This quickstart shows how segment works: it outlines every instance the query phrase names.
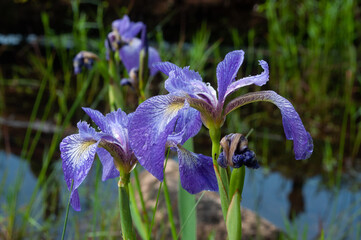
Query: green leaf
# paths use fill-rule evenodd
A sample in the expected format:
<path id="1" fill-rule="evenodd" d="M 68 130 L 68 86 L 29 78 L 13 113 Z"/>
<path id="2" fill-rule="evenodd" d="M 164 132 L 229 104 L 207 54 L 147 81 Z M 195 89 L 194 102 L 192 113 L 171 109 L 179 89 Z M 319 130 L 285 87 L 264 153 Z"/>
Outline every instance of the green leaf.
<path id="1" fill-rule="evenodd" d="M 239 194 L 242 195 L 243 188 L 244 184 L 245 174 L 245 166 L 243 166 L 239 168 L 234 168 L 231 175 L 229 192 L 229 196 L 233 196 L 236 190 L 238 190 Z"/>
<path id="2" fill-rule="evenodd" d="M 226 224 L 229 240 L 240 240 L 242 237 L 242 225 L 241 212 L 241 208 L 240 206 L 241 196 L 237 189 L 233 196 L 227 213 L 227 217 Z"/>

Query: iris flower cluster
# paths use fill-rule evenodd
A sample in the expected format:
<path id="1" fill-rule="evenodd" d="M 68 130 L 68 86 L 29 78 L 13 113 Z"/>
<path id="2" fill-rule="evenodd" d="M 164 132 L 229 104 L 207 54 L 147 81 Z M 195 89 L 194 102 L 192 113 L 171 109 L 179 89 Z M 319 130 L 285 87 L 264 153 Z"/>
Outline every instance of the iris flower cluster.
<path id="1" fill-rule="evenodd" d="M 73 180 L 72 197 L 72 206 L 76 209 L 80 209 L 77 189 L 87 175 L 97 153 L 103 166 L 103 180 L 128 174 L 133 168 L 137 161 L 148 171 L 161 181 L 164 179 L 164 173 L 165 153 L 168 148 L 177 152 L 179 161 L 180 180 L 183 188 L 193 194 L 205 190 L 218 191 L 217 179 L 214 168 L 214 158 L 189 151 L 183 147 L 184 143 L 199 132 L 203 124 L 209 131 L 212 140 L 220 140 L 220 129 L 223 125 L 227 115 L 237 108 L 249 103 L 261 101 L 271 102 L 281 110 L 284 131 L 287 139 L 293 140 L 294 151 L 296 160 L 309 158 L 313 150 L 313 143 L 310 134 L 306 131 L 298 114 L 290 102 L 273 91 L 261 91 L 248 93 L 232 99 L 228 99 L 231 95 L 242 87 L 254 84 L 260 86 L 266 84 L 269 79 L 269 71 L 268 64 L 262 60 L 258 62 L 264 71 L 258 75 L 238 79 L 237 74 L 244 59 L 244 52 L 240 50 L 228 53 L 223 61 L 218 64 L 216 72 L 218 86 L 217 91 L 208 83 L 204 83 L 199 73 L 192 70 L 188 67 L 182 68 L 168 62 L 159 63 L 159 55 L 154 49 L 149 48 L 149 63 L 151 75 L 159 70 L 169 77 L 165 82 L 165 88 L 169 93 L 165 95 L 154 96 L 141 103 L 134 113 L 127 115 L 120 109 L 105 116 L 99 112 L 88 108 L 83 108 L 99 128 L 100 133 L 83 121 L 78 123 L 79 133 L 67 137 L 61 142 L 60 147 L 64 174 L 69 190 Z M 146 42 L 134 37 L 146 27 L 140 22 L 132 23 L 126 15 L 124 18 L 113 22 L 113 30 L 108 36 L 108 48 L 112 51 L 118 51 L 123 62 L 128 71 L 132 71 L 139 66 L 139 55 Z M 225 137 L 222 143 L 223 151 L 218 159 L 218 164 L 222 167 L 239 167 L 243 165 L 254 168 L 258 168 L 258 163 L 254 159 L 254 152 L 248 149 L 245 138 L 240 135 L 234 134 Z"/>
<path id="2" fill-rule="evenodd" d="M 281 110 L 283 124 L 286 138 L 294 141 L 294 150 L 296 159 L 306 159 L 312 154 L 313 144 L 311 136 L 305 129 L 299 116 L 290 102 L 273 91 L 260 91 L 246 94 L 232 100 L 225 104 L 227 97 L 242 87 L 253 84 L 260 86 L 264 85 L 269 79 L 269 72 L 268 65 L 264 60 L 259 62 L 264 71 L 259 75 L 236 79 L 238 71 L 244 59 L 244 52 L 240 50 L 228 53 L 223 61 L 219 63 L 217 67 L 218 93 L 210 84 L 203 82 L 200 74 L 188 68 L 190 67 L 181 68 L 172 63 L 166 62 L 157 64 L 154 66 L 169 77 L 165 82 L 165 87 L 170 94 L 152 97 L 139 105 L 130 122 L 129 134 L 131 146 L 140 164 L 147 170 L 160 180 L 163 180 L 164 157 L 166 146 L 171 146 L 177 149 L 180 167 L 179 169 L 182 186 L 191 193 L 196 193 L 203 190 L 217 190 L 213 167 L 212 158 L 181 150 L 182 141 L 174 141 L 174 136 L 181 132 L 187 133 L 189 137 L 197 134 L 201 127 L 200 121 L 208 128 L 212 139 L 220 139 L 218 135 L 227 115 L 234 110 L 248 103 L 259 101 L 265 101 L 273 103 Z M 185 116 L 194 122 L 189 122 L 185 132 L 177 127 L 177 123 L 185 121 Z"/>

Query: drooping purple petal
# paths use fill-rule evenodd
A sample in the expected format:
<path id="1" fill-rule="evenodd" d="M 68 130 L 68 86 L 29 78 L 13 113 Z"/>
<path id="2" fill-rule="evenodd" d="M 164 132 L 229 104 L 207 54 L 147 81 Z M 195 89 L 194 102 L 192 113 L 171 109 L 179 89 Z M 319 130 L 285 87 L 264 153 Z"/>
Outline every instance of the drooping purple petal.
<path id="1" fill-rule="evenodd" d="M 170 95 L 159 95 L 151 98 L 140 104 L 131 119 L 129 126 L 129 135 L 130 143 L 135 155 L 141 165 L 158 179 L 163 181 L 164 154 L 165 156 L 166 143 L 168 136 L 172 134 L 178 118 L 179 110 L 190 107 L 186 105 L 184 99 Z"/>
<path id="2" fill-rule="evenodd" d="M 260 60 L 259 62 L 264 71 L 260 74 L 255 76 L 251 76 L 240 79 L 230 84 L 227 89 L 225 96 L 225 98 L 230 94 L 234 92 L 240 88 L 246 86 L 253 84 L 260 86 L 266 84 L 269 79 L 269 68 L 267 62 Z"/>
<path id="3" fill-rule="evenodd" d="M 72 207 L 75 211 L 80 211 L 81 209 L 80 201 L 79 199 L 79 195 L 77 190 L 74 190 L 73 192 L 72 190 L 70 203 Z"/>
<path id="4" fill-rule="evenodd" d="M 83 122 L 79 122 L 78 125 L 79 130 L 79 134 L 74 134 L 64 138 L 60 144 L 60 148 L 62 161 L 62 165 L 65 178 L 68 188 L 70 191 L 72 179 L 74 180 L 73 189 L 76 190 L 83 181 L 87 175 L 91 167 L 95 157 L 97 147 L 99 143 L 99 139 L 98 135 L 93 128 L 89 127 L 87 123 Z"/>
<path id="5" fill-rule="evenodd" d="M 97 151 L 98 156 L 101 162 L 103 167 L 102 180 L 103 181 L 107 180 L 112 178 L 119 177 L 119 172 L 115 167 L 113 158 L 110 154 L 109 152 L 102 148 L 98 148 Z"/>
<path id="6" fill-rule="evenodd" d="M 223 103 L 226 93 L 228 87 L 235 79 L 237 75 L 239 69 L 243 61 L 244 57 L 244 51 L 240 50 L 239 50 L 228 53 L 227 55 L 226 55 L 224 60 L 218 64 L 217 69 L 218 91 L 218 101 Z"/>
<path id="7" fill-rule="evenodd" d="M 103 114 L 96 110 L 94 110 L 90 108 L 84 108 L 84 107 L 82 108 L 85 112 L 99 128 L 100 130 L 104 132 L 109 132 L 107 123 L 106 125 L 105 116 Z"/>
<path id="8" fill-rule="evenodd" d="M 179 163 L 180 178 L 182 187 L 190 193 L 195 194 L 199 192 L 204 190 L 213 191 L 218 191 L 217 181 L 213 166 L 212 158 L 201 154 L 196 154 L 187 150 L 178 144 L 176 147 L 177 148 Z"/>
<path id="9" fill-rule="evenodd" d="M 229 102 L 224 111 L 226 115 L 235 109 L 246 104 L 253 102 L 262 101 L 266 101 L 271 102 L 277 106 L 281 110 L 282 118 L 285 134 L 287 139 L 294 141 L 294 146 L 295 158 L 298 160 L 302 159 L 306 159 L 310 157 L 313 151 L 313 143 L 312 138 L 309 133 L 305 129 L 301 119 L 291 103 L 286 99 L 279 95 L 273 91 L 261 91 L 243 95 Z"/>

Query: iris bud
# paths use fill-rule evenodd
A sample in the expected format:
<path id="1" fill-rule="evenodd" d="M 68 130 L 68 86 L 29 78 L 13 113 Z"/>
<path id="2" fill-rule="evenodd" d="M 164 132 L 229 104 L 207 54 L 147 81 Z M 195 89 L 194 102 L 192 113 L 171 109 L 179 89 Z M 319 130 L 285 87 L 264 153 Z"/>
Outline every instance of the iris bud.
<path id="1" fill-rule="evenodd" d="M 224 168 L 230 166 L 234 168 L 238 168 L 244 165 L 253 169 L 259 168 L 259 164 L 255 158 L 255 153 L 248 148 L 248 140 L 241 134 L 237 133 L 233 134 L 234 133 L 224 136 L 219 144 L 223 147 L 223 151 L 221 152 L 217 161 L 219 165 Z"/>
<path id="2" fill-rule="evenodd" d="M 99 60 L 99 57 L 95 54 L 91 52 L 85 51 L 81 51 L 74 57 L 73 62 L 74 72 L 75 74 L 79 74 L 81 72 L 82 68 L 82 67 L 86 67 L 87 69 L 91 69 L 93 65 L 95 60 Z"/>

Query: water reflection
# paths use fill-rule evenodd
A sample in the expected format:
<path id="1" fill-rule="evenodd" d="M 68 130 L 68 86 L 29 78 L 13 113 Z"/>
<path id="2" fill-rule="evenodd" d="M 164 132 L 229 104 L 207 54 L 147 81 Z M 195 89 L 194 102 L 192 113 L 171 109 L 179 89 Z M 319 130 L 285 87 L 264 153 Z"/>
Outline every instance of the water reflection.
<path id="1" fill-rule="evenodd" d="M 293 219 L 299 215 L 299 214 L 304 212 L 305 210 L 304 198 L 303 193 L 304 179 L 301 177 L 295 177 L 292 181 L 292 187 L 290 192 L 288 195 L 288 199 L 290 203 L 290 207 L 288 213 L 288 218 L 292 220 Z"/>
<path id="2" fill-rule="evenodd" d="M 247 207 L 254 210 L 264 217 L 284 230 L 291 228 L 297 234 L 296 238 L 300 239 L 304 232 L 308 235 L 307 239 L 312 239 L 320 234 L 320 229 L 324 228 L 326 235 L 334 239 L 356 239 L 357 233 L 361 227 L 360 223 L 361 217 L 361 192 L 357 191 L 353 192 L 346 189 L 339 189 L 339 192 L 330 191 L 322 187 L 322 180 L 319 176 L 306 179 L 299 178 L 291 179 L 286 179 L 280 174 L 275 172 L 271 172 L 267 169 L 262 168 L 258 170 L 247 171 L 246 180 L 242 202 L 243 206 Z M 288 221 L 288 216 L 291 216 L 292 222 Z"/>

